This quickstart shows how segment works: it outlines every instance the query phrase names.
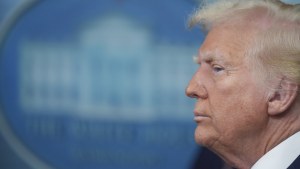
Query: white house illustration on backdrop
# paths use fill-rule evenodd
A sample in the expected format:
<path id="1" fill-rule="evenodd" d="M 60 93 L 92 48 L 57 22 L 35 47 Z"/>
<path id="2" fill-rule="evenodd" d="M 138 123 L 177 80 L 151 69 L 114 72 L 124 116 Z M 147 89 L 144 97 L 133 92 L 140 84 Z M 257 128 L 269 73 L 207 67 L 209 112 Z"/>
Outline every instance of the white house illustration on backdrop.
<path id="1" fill-rule="evenodd" d="M 20 46 L 20 103 L 25 112 L 29 113 L 64 114 L 76 115 L 88 118 L 97 118 L 137 120 L 144 120 L 160 118 L 173 118 L 184 119 L 191 106 L 184 94 L 184 88 L 195 69 L 192 65 L 191 57 L 197 50 L 197 46 L 177 45 L 162 41 L 157 44 L 153 39 L 153 33 L 147 28 L 123 16 L 113 15 L 93 22 L 80 31 L 77 42 L 55 42 L 24 39 Z"/>

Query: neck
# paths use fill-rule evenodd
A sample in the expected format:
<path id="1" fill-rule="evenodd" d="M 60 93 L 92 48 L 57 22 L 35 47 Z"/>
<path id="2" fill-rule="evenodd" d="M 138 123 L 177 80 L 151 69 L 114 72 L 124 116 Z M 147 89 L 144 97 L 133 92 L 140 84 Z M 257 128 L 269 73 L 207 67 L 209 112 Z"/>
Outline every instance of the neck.
<path id="1" fill-rule="evenodd" d="M 235 168 L 240 169 L 250 169 L 259 158 L 265 154 L 263 146 L 260 143 L 259 139 L 253 140 L 250 139 L 246 140 L 235 140 L 234 142 L 235 146 L 229 149 L 227 149 L 223 148 L 224 151 L 220 151 L 216 152 L 227 164 Z M 260 137 L 256 137 L 254 138 L 258 138 Z M 220 150 L 219 148 L 216 150 Z"/>
<path id="2" fill-rule="evenodd" d="M 238 140 L 234 140 L 234 147 L 230 146 L 222 145 L 224 147 L 213 148 L 216 150 L 224 150 L 222 151 L 215 151 L 219 156 L 223 158 L 223 160 L 231 166 L 235 168 L 242 169 L 250 169 L 255 163 L 257 161 L 265 154 L 277 145 L 292 135 L 300 130 L 300 112 L 291 113 L 276 117 L 270 117 L 268 122 L 263 130 L 256 135 L 252 135 L 243 139 Z"/>
<path id="3" fill-rule="evenodd" d="M 286 139 L 292 135 L 300 131 L 300 112 L 289 112 L 289 114 L 287 115 L 283 115 L 272 117 L 271 117 L 269 121 L 265 139 L 264 140 L 264 152 L 266 153 Z"/>

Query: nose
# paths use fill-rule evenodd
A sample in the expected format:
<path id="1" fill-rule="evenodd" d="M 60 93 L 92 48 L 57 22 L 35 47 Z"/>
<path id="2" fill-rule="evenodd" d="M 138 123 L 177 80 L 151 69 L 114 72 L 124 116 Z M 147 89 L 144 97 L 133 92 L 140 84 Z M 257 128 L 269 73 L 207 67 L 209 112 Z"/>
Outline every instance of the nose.
<path id="1" fill-rule="evenodd" d="M 207 91 L 205 87 L 199 79 L 198 77 L 197 79 L 197 75 L 194 75 L 190 82 L 189 83 L 186 89 L 186 95 L 191 98 L 201 99 L 205 99 L 209 96 L 208 95 Z"/>

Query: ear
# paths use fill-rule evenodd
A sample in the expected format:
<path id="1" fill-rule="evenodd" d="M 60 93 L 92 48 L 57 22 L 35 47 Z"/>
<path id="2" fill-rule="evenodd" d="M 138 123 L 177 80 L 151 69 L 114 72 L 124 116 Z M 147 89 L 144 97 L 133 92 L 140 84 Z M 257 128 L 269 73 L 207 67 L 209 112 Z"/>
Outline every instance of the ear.
<path id="1" fill-rule="evenodd" d="M 271 91 L 270 96 L 268 102 L 268 114 L 271 115 L 278 115 L 284 112 L 291 106 L 295 99 L 297 95 L 298 91 L 298 86 L 297 84 L 290 81 L 285 78 L 284 78 L 282 79 L 281 79 L 280 83 L 277 89 Z"/>

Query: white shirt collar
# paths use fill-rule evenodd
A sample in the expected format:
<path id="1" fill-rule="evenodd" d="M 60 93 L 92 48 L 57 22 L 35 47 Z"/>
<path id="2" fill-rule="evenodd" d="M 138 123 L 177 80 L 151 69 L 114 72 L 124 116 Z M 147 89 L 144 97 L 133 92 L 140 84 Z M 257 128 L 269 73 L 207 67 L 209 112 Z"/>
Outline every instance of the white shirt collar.
<path id="1" fill-rule="evenodd" d="M 272 149 L 259 159 L 251 168 L 252 169 L 286 169 L 300 154 L 300 132 L 298 132 L 288 138 Z"/>

